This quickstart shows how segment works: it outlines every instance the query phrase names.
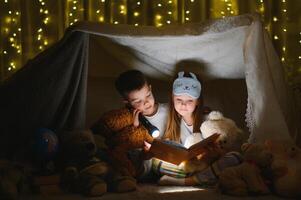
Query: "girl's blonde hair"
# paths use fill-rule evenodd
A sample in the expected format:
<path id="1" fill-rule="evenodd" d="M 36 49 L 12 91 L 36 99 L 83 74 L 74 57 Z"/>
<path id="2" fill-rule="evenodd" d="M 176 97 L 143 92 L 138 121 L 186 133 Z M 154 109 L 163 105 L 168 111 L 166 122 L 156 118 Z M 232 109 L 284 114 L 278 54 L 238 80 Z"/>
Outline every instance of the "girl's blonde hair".
<path id="1" fill-rule="evenodd" d="M 173 97 L 173 93 L 172 90 L 170 94 L 169 105 L 169 110 L 167 122 L 167 126 L 163 139 L 167 139 L 172 140 L 178 142 L 180 142 L 180 131 L 181 117 L 177 112 L 174 107 Z M 202 91 L 198 100 L 197 106 L 193 113 L 193 133 L 198 132 L 200 131 L 200 127 L 203 120 L 203 98 Z M 187 72 L 185 72 L 184 75 L 186 77 L 191 77 L 191 75 Z M 198 82 L 199 80 L 202 86 L 202 83 L 199 77 L 197 76 Z M 173 82 L 174 82 L 177 77 L 178 76 L 174 77 Z"/>

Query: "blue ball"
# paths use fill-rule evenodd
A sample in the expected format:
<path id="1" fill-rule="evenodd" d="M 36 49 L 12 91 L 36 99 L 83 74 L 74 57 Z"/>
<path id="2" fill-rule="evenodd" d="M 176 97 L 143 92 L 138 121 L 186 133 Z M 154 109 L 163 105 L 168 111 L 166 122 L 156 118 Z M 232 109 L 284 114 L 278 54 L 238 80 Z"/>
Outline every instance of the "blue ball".
<path id="1" fill-rule="evenodd" d="M 35 146 L 34 150 L 38 160 L 43 161 L 49 161 L 53 159 L 58 151 L 58 139 L 56 135 L 52 130 L 45 128 L 39 128 L 36 133 L 35 138 Z"/>

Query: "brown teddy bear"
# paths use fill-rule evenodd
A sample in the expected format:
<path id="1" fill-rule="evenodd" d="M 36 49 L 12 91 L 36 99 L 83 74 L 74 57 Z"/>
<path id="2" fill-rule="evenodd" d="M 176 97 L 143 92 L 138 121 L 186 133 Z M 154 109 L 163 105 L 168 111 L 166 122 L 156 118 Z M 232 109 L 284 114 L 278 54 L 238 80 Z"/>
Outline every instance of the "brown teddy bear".
<path id="1" fill-rule="evenodd" d="M 85 195 L 90 196 L 98 196 L 102 195 L 107 192 L 107 185 L 105 179 L 109 169 L 107 163 L 102 161 L 95 156 L 97 148 L 94 139 L 92 132 L 88 130 L 76 130 L 72 131 L 66 131 L 61 134 L 60 141 L 61 145 L 60 146 L 59 162 L 63 172 L 61 182 L 63 188 L 69 191 L 74 192 L 78 192 Z"/>
<path id="2" fill-rule="evenodd" d="M 265 180 L 264 174 L 268 173 L 270 169 L 273 159 L 273 157 L 270 151 L 268 151 L 266 146 L 262 144 L 254 144 L 244 143 L 241 148 L 243 153 L 244 161 L 240 165 L 232 167 L 227 168 L 220 173 L 219 180 L 219 186 L 222 192 L 228 194 L 238 196 L 244 196 L 250 194 L 256 195 L 265 194 L 269 194 L 270 192 L 269 188 Z"/>
<path id="3" fill-rule="evenodd" d="M 101 117 L 91 128 L 95 135 L 100 134 L 105 138 L 106 143 L 108 147 L 109 158 L 113 168 L 119 172 L 124 176 L 138 177 L 139 171 L 132 161 L 128 157 L 128 151 L 144 147 L 144 141 L 150 143 L 154 142 L 152 137 L 145 128 L 141 124 L 137 127 L 133 126 L 133 116 L 128 108 L 123 108 L 105 112 Z"/>
<path id="4" fill-rule="evenodd" d="M 301 149 L 295 145 L 292 141 L 276 140 L 268 140 L 265 142 L 269 149 L 273 153 L 274 159 L 272 165 L 272 170 L 274 174 L 272 181 L 273 189 L 275 193 L 281 196 L 294 198 L 301 197 L 301 192 L 300 188 L 301 182 Z"/>
<path id="5" fill-rule="evenodd" d="M 100 140 L 96 141 L 94 136 L 90 130 L 75 130 L 71 131 L 65 131 L 60 134 L 60 145 L 59 162 L 62 169 L 62 185 L 67 191 L 76 192 L 89 196 L 98 196 L 102 195 L 108 191 L 115 192 L 126 192 L 134 190 L 136 187 L 136 183 L 133 178 L 121 176 L 108 165 L 105 152 L 103 151 L 99 151 L 102 146 L 97 146 L 97 144 L 102 145 Z"/>

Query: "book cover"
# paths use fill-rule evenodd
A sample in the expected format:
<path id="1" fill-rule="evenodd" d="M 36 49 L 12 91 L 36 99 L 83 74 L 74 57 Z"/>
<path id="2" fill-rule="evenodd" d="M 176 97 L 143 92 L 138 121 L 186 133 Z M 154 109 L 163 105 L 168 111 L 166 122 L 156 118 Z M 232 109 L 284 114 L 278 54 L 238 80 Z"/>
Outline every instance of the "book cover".
<path id="1" fill-rule="evenodd" d="M 167 143 L 161 140 L 154 140 L 149 150 L 150 153 L 155 157 L 162 160 L 178 165 L 182 162 L 188 160 L 189 160 L 197 156 L 206 152 L 207 151 L 207 147 L 210 146 L 216 145 L 216 140 L 219 136 L 219 134 L 213 134 L 207 138 L 193 145 L 187 149 L 183 147 L 180 147 L 171 143 Z"/>

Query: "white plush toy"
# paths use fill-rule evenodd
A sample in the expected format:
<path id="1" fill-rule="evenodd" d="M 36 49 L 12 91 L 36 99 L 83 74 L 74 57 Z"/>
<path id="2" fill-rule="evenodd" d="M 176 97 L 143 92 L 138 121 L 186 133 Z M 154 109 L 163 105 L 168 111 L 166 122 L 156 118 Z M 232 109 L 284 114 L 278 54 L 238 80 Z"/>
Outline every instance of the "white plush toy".
<path id="1" fill-rule="evenodd" d="M 212 162 L 223 154 L 232 151 L 240 151 L 240 148 L 244 141 L 245 137 L 243 131 L 237 127 L 236 123 L 232 120 L 228 118 L 224 117 L 222 113 L 217 111 L 213 111 L 209 113 L 206 119 L 202 124 L 200 128 L 200 133 L 195 133 L 188 138 L 187 139 L 184 145 L 187 148 L 203 139 L 208 137 L 216 133 L 221 134 L 217 140 L 219 151 L 214 155 L 207 155 L 205 159 L 201 155 L 191 160 L 184 162 L 180 165 L 184 171 L 189 172 L 201 171 L 205 168 Z"/>
<path id="2" fill-rule="evenodd" d="M 219 145 L 222 150 L 227 152 L 232 151 L 239 151 L 241 146 L 244 141 L 245 137 L 244 133 L 241 129 L 237 127 L 236 123 L 232 120 L 228 118 L 224 117 L 222 113 L 217 111 L 214 111 L 210 112 L 207 118 L 202 124 L 200 128 L 201 133 L 203 138 L 206 138 L 210 136 L 215 133 L 221 134 L 218 140 Z"/>

